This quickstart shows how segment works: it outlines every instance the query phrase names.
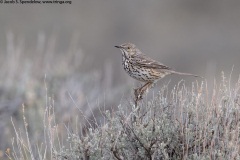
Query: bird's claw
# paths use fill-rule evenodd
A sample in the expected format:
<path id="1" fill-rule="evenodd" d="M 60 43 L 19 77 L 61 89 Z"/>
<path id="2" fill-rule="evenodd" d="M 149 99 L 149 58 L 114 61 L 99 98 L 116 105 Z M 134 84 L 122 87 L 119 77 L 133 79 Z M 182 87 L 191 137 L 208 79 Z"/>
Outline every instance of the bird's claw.
<path id="1" fill-rule="evenodd" d="M 144 98 L 142 97 L 143 93 L 141 89 L 135 89 L 134 92 L 134 96 L 135 94 L 136 101 L 142 100 Z"/>

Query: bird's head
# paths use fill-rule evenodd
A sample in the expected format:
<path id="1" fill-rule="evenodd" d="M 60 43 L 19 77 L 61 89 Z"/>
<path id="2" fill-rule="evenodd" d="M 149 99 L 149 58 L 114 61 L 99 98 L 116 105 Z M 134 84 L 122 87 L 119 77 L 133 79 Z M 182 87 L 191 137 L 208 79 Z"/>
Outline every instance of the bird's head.
<path id="1" fill-rule="evenodd" d="M 120 49 L 124 57 L 125 56 L 127 58 L 128 58 L 137 53 L 138 51 L 138 50 L 134 44 L 130 43 L 125 43 L 118 46 L 115 46 L 115 47 Z"/>

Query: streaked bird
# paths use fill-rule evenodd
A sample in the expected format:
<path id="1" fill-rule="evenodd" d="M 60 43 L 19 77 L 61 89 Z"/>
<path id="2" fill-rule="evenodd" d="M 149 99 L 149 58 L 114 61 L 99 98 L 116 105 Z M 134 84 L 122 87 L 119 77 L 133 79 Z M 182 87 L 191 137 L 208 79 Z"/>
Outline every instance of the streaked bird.
<path id="1" fill-rule="evenodd" d="M 138 100 L 142 99 L 142 96 L 145 90 L 147 90 L 153 83 L 167 75 L 174 74 L 191 76 L 200 77 L 200 76 L 188 73 L 184 73 L 175 71 L 171 68 L 157 61 L 150 58 L 141 52 L 134 44 L 130 43 L 125 43 L 115 47 L 120 49 L 122 53 L 122 64 L 124 69 L 128 74 L 130 76 L 135 79 L 139 81 L 145 82 L 145 84 L 141 87 L 137 89 L 135 89 L 135 94 L 136 100 Z"/>

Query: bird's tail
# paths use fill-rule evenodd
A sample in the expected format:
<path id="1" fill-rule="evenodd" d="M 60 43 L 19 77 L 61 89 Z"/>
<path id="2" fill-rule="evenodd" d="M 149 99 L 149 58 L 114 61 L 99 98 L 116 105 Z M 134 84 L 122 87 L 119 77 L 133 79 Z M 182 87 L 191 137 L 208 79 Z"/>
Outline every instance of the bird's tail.
<path id="1" fill-rule="evenodd" d="M 196 75 L 188 73 L 184 73 L 175 71 L 174 72 L 173 70 L 169 72 L 173 74 L 184 75 L 191 76 L 203 78 L 204 79 L 203 77 Z"/>

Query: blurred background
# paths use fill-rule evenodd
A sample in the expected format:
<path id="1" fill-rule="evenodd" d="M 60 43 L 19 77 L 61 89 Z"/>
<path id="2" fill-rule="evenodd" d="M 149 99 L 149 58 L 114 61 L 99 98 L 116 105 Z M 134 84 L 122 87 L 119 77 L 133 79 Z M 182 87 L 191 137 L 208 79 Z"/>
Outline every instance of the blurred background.
<path id="1" fill-rule="evenodd" d="M 72 0 L 72 4 L 0 4 L 0 130 L 0 158 L 4 156 L 6 149 L 11 147 L 11 139 L 14 135 L 13 128 L 9 117 L 12 117 L 16 128 L 22 128 L 22 105 L 24 104 L 26 117 L 30 122 L 29 127 L 30 137 L 34 143 L 41 139 L 42 123 L 45 107 L 49 105 L 54 105 L 57 122 L 62 123 L 69 123 L 77 116 L 81 118 L 80 109 L 86 117 L 98 116 L 99 110 L 112 109 L 123 103 L 132 103 L 132 88 L 141 85 L 128 76 L 124 71 L 121 65 L 121 52 L 113 46 L 127 42 L 131 42 L 137 45 L 142 52 L 159 61 L 179 71 L 192 73 L 206 77 L 209 88 L 213 86 L 214 79 L 218 81 L 223 70 L 229 76 L 234 65 L 232 76 L 232 81 L 236 81 L 239 75 L 240 67 L 240 0 L 234 0 L 152 0 L 124 0 L 120 1 L 114 0 Z M 183 78 L 190 87 L 197 78 L 178 76 L 169 76 L 160 81 L 150 92 L 157 92 L 162 85 L 170 82 L 169 86 L 173 86 Z"/>

